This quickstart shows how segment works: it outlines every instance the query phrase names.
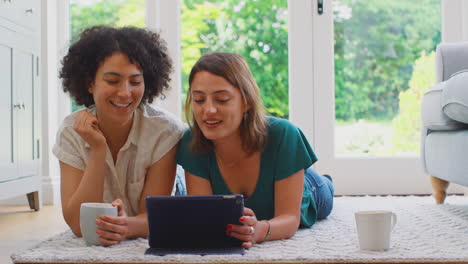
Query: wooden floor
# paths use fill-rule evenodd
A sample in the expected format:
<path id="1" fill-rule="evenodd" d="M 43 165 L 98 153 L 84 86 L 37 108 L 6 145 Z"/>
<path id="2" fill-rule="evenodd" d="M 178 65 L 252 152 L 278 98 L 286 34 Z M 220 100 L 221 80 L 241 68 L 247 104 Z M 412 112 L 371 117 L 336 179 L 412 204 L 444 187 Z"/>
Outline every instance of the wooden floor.
<path id="1" fill-rule="evenodd" d="M 41 241 L 58 233 L 65 231 L 68 227 L 63 219 L 60 205 L 56 205 L 52 206 L 44 206 L 37 212 L 29 209 L 29 206 L 0 206 L 0 263 L 5 264 L 9 264 L 13 263 L 10 258 L 11 254 L 18 251 L 32 246 Z"/>

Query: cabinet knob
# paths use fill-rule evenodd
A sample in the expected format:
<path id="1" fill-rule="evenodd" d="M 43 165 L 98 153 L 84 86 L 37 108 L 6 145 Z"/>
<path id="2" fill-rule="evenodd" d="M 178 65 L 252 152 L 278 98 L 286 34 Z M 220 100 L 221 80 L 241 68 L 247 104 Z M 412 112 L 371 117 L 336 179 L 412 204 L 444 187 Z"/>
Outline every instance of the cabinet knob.
<path id="1" fill-rule="evenodd" d="M 24 102 L 21 106 L 24 111 L 26 109 L 24 104 Z"/>
<path id="2" fill-rule="evenodd" d="M 21 109 L 21 104 L 14 104 L 13 107 L 15 109 Z"/>
<path id="3" fill-rule="evenodd" d="M 27 14 L 33 14 L 33 9 L 26 9 L 25 12 Z"/>

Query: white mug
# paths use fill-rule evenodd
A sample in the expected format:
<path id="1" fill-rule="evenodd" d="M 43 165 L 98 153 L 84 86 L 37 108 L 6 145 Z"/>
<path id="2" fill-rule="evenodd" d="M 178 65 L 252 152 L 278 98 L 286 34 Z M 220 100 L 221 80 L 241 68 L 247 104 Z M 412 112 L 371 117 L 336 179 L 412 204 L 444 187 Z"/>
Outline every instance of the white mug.
<path id="1" fill-rule="evenodd" d="M 390 211 L 360 211 L 355 213 L 355 217 L 360 248 L 360 249 L 365 250 L 370 250 L 379 251 L 388 250 L 390 247 L 390 235 L 397 221 L 397 217 L 396 214 Z"/>
<path id="2" fill-rule="evenodd" d="M 99 241 L 99 236 L 96 232 L 97 225 L 95 224 L 97 218 L 101 215 L 117 216 L 118 211 L 117 207 L 115 207 L 108 203 L 82 203 L 80 207 L 80 227 L 82 235 L 85 241 L 87 246 L 98 245 L 102 245 Z"/>

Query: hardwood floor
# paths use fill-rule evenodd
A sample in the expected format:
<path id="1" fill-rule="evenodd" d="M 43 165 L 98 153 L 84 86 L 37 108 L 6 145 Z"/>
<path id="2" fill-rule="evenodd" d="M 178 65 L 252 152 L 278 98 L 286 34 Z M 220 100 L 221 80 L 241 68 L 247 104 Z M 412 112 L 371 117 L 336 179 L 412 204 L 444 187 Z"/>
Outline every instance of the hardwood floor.
<path id="1" fill-rule="evenodd" d="M 2 206 L 0 208 L 0 263 L 5 264 L 9 264 L 13 263 L 10 258 L 11 254 L 18 251 L 32 246 L 41 241 L 58 233 L 65 231 L 68 227 L 63 219 L 60 205 L 48 206 L 44 206 L 37 212 L 29 209 L 29 206 Z"/>

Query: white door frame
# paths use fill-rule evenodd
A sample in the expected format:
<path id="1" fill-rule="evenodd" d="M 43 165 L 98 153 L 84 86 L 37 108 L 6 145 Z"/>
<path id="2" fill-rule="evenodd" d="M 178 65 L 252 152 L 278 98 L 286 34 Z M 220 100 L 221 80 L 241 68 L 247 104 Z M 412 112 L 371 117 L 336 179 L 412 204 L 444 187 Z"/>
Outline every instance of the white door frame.
<path id="1" fill-rule="evenodd" d="M 314 81 L 313 48 L 313 39 L 312 28 L 314 24 L 312 15 L 310 15 L 313 9 L 312 4 L 313 1 L 307 0 L 288 0 L 288 28 L 289 84 L 289 120 L 298 126 L 304 132 L 315 151 L 316 149 L 316 142 L 315 123 L 318 107 L 313 103 L 317 92 L 314 88 Z"/>
<path id="2" fill-rule="evenodd" d="M 441 0 L 442 29 L 442 42 L 451 42 L 468 41 L 468 0 Z"/>
<path id="3" fill-rule="evenodd" d="M 153 29 L 160 33 L 163 39 L 166 41 L 170 57 L 173 61 L 173 68 L 174 70 L 171 75 L 170 89 L 171 90 L 165 93 L 166 97 L 164 100 L 155 99 L 155 105 L 159 106 L 174 114 L 177 118 L 181 118 L 182 109 L 181 98 L 181 62 L 180 23 L 180 0 L 146 0 L 146 25 L 149 29 Z"/>

